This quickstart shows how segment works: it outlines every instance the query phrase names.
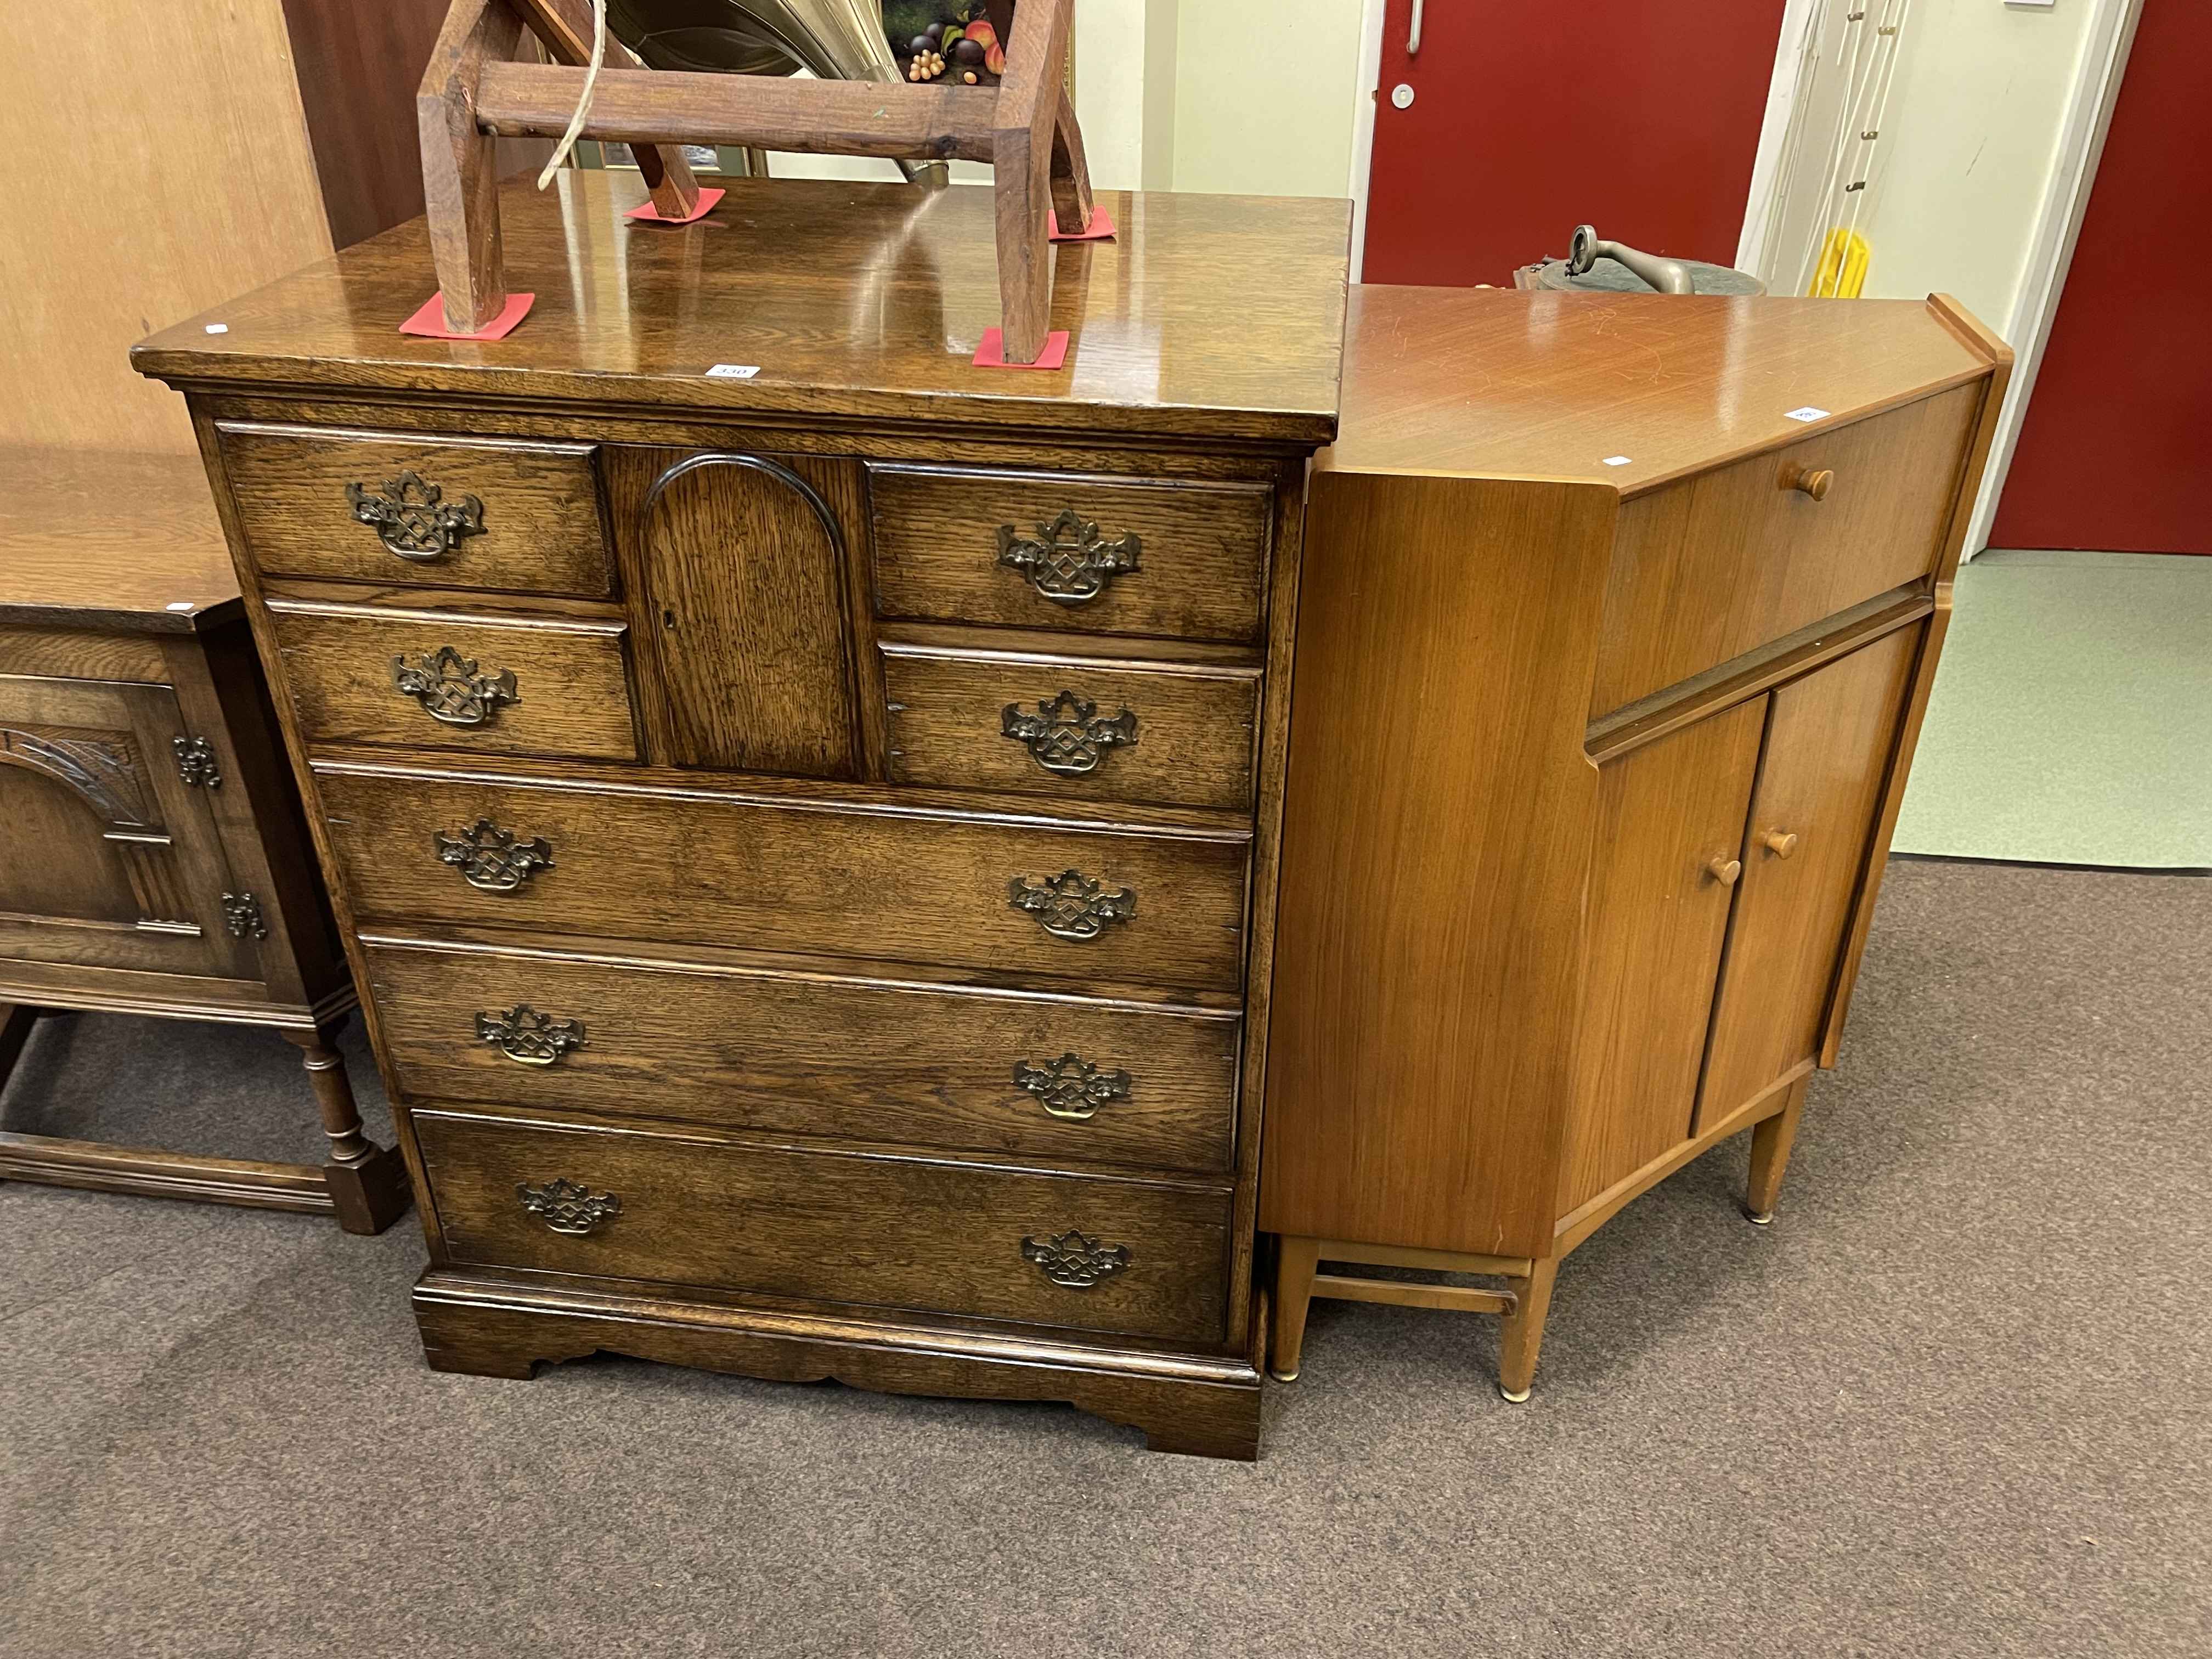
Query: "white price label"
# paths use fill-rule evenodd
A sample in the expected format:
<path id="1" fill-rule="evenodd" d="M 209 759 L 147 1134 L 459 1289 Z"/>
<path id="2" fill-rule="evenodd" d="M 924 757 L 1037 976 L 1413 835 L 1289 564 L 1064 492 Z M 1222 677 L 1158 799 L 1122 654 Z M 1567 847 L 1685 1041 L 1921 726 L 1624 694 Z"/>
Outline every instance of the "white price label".
<path id="1" fill-rule="evenodd" d="M 1785 412 L 1784 418 L 1808 423 L 1829 417 L 1830 411 L 1817 407 L 1808 405 Z"/>
<path id="2" fill-rule="evenodd" d="M 708 377 L 748 380 L 756 377 L 760 371 L 757 365 L 715 364 L 706 372 Z"/>

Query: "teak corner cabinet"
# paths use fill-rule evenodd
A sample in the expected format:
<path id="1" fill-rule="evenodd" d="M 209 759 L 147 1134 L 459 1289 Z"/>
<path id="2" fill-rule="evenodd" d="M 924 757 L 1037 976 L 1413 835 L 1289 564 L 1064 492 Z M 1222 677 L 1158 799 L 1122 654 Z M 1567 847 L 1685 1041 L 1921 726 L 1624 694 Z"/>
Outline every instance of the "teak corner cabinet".
<path id="1" fill-rule="evenodd" d="M 1061 370 L 979 369 L 969 359 L 998 310 L 991 191 L 737 179 L 708 218 L 681 229 L 625 224 L 646 186 L 623 173 L 568 172 L 548 195 L 511 187 L 501 206 L 508 276 L 538 297 L 527 322 L 495 347 L 400 337 L 428 263 L 419 221 L 145 343 L 139 365 L 186 390 L 353 958 L 431 1245 L 414 1304 L 432 1365 L 506 1377 L 599 1349 L 754 1375 L 925 1394 L 1059 1400 L 1142 1427 L 1155 1447 L 1250 1457 L 1260 1430 L 1254 1215 L 1282 765 L 1307 460 L 1334 433 L 1347 228 L 1344 204 L 1109 195 L 1119 239 L 1054 248 L 1054 309 L 1075 337 Z"/>
<path id="2" fill-rule="evenodd" d="M 1751 1130 L 1750 1218 L 1770 1219 L 1812 1069 L 1832 1064 L 1948 612 L 1950 586 L 2011 356 L 1954 303 L 1704 299 L 1355 289 L 1349 314 L 1340 440 L 1317 460 L 1310 494 L 1285 829 L 1260 1224 L 1277 1236 L 1273 1369 L 1295 1377 L 1313 1294 L 1502 1313 L 1498 1381 L 1507 1399 L 1526 1398 L 1559 1261 L 1635 1197 L 1720 1141 Z M 1324 1261 L 1502 1275 L 1499 1290 L 1316 1272 Z"/>

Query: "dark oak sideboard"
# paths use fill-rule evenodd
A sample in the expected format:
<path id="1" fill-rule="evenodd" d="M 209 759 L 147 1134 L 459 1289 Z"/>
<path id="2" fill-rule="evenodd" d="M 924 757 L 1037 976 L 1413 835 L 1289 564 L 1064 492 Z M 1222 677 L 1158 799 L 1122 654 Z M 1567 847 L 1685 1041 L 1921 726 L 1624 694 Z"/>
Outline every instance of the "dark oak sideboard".
<path id="1" fill-rule="evenodd" d="M 1350 301 L 1340 437 L 1316 462 L 1309 518 L 1279 921 L 1261 1225 L 1278 1237 L 1273 1368 L 1296 1376 L 1311 1294 L 1501 1313 L 1500 1384 L 1509 1400 L 1527 1397 L 1559 1262 L 1635 1197 L 1722 1140 L 1751 1131 L 1750 1216 L 1769 1220 L 1813 1068 L 1832 1065 L 1948 618 L 1951 582 L 2011 362 L 2008 351 L 1947 298 L 1920 303 L 1356 288 Z M 1498 1275 L 1499 1288 L 1316 1272 L 1325 1261 Z"/>
<path id="2" fill-rule="evenodd" d="M 380 1232 L 407 1207 L 403 1161 L 366 1139 L 333 1038 L 356 1000 L 203 469 L 191 457 L 25 447 L 0 459 L 0 1083 L 4 1083 L 40 1012 L 91 1010 L 235 1023 L 271 1029 L 301 1047 L 329 1146 L 324 1164 L 297 1164 L 162 1151 L 24 1133 L 0 1133 L 0 1178 L 334 1214 L 349 1232 Z"/>
<path id="3" fill-rule="evenodd" d="M 536 307 L 505 342 L 448 344 L 397 334 L 433 280 L 423 225 L 406 226 L 141 345 L 137 363 L 188 393 L 398 1112 L 433 1256 L 414 1299 L 432 1365 L 505 1376 L 600 1349 L 756 1375 L 930 1394 L 1062 1400 L 1142 1427 L 1156 1447 L 1250 1457 L 1260 1423 L 1252 1254 L 1285 705 L 1307 458 L 1334 432 L 1347 234 L 1344 204 L 1107 194 L 1119 239 L 1058 248 L 1052 324 L 1074 336 L 1062 370 L 981 369 L 969 361 L 997 307 L 989 192 L 739 179 L 704 221 L 675 230 L 624 222 L 643 191 L 626 174 L 573 172 L 505 198 L 506 271 Z"/>

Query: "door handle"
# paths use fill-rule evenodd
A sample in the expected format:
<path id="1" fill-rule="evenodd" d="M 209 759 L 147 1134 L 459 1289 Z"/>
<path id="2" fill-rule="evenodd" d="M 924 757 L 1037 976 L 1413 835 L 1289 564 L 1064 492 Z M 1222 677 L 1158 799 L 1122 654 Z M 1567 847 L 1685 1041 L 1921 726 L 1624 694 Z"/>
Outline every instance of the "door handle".
<path id="1" fill-rule="evenodd" d="M 1717 854 L 1708 861 L 1705 866 L 1706 872 L 1723 886 L 1732 886 L 1741 876 L 1742 866 L 1740 860 Z"/>
<path id="2" fill-rule="evenodd" d="M 1774 829 L 1769 829 L 1761 832 L 1759 837 L 1761 845 L 1771 854 L 1778 858 L 1787 859 L 1791 856 L 1798 846 L 1800 838 L 1797 834 Z"/>
<path id="3" fill-rule="evenodd" d="M 1421 46 L 1425 4 L 1425 0 L 1412 0 L 1411 20 L 1406 49 L 1407 55 L 1410 58 L 1418 54 Z"/>

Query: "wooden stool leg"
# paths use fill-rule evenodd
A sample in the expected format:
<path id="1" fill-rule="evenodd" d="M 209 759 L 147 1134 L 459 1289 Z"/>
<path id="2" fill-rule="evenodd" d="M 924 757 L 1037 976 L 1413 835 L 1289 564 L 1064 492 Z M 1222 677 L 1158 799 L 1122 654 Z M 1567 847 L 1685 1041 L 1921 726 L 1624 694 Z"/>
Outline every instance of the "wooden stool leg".
<path id="1" fill-rule="evenodd" d="M 331 1154 L 323 1173 L 343 1231 L 370 1236 L 380 1232 L 406 1212 L 411 1196 L 404 1163 L 396 1149 L 380 1148 L 366 1137 L 342 1058 L 331 1045 L 338 1028 L 333 1025 L 310 1031 L 287 1031 L 287 1037 L 303 1050 L 303 1061 L 314 1091 Z"/>
<path id="2" fill-rule="evenodd" d="M 1782 1110 L 1753 1127 L 1745 1212 L 1747 1218 L 1758 1225 L 1771 1224 L 1782 1182 L 1799 1127 L 1809 1079 L 1802 1079 L 1790 1089 L 1788 1100 Z"/>
<path id="3" fill-rule="evenodd" d="M 1064 86 L 1060 92 L 1053 135 L 1050 181 L 1055 224 L 1061 235 L 1079 235 L 1088 229 L 1093 208 L 1093 196 L 1081 134 L 1069 94 Z"/>
<path id="4" fill-rule="evenodd" d="M 1285 1236 L 1279 1239 L 1273 1311 L 1273 1328 L 1268 1365 L 1269 1374 L 1279 1382 L 1294 1382 L 1299 1374 L 1304 1328 L 1318 1264 L 1320 1240 Z"/>
<path id="5" fill-rule="evenodd" d="M 1517 1298 L 1515 1310 L 1503 1318 L 1500 1338 L 1499 1383 L 1501 1394 L 1506 1401 L 1518 1404 L 1529 1399 L 1559 1263 L 1556 1258 L 1534 1261 L 1530 1277 L 1510 1279 L 1509 1285 Z"/>
<path id="6" fill-rule="evenodd" d="M 501 0 L 456 0 L 433 51 L 416 100 L 428 228 L 447 329 L 462 333 L 478 331 L 495 319 L 506 303 L 495 137 L 478 131 L 474 100 L 483 63 L 513 59 L 523 30 L 520 16 Z"/>

